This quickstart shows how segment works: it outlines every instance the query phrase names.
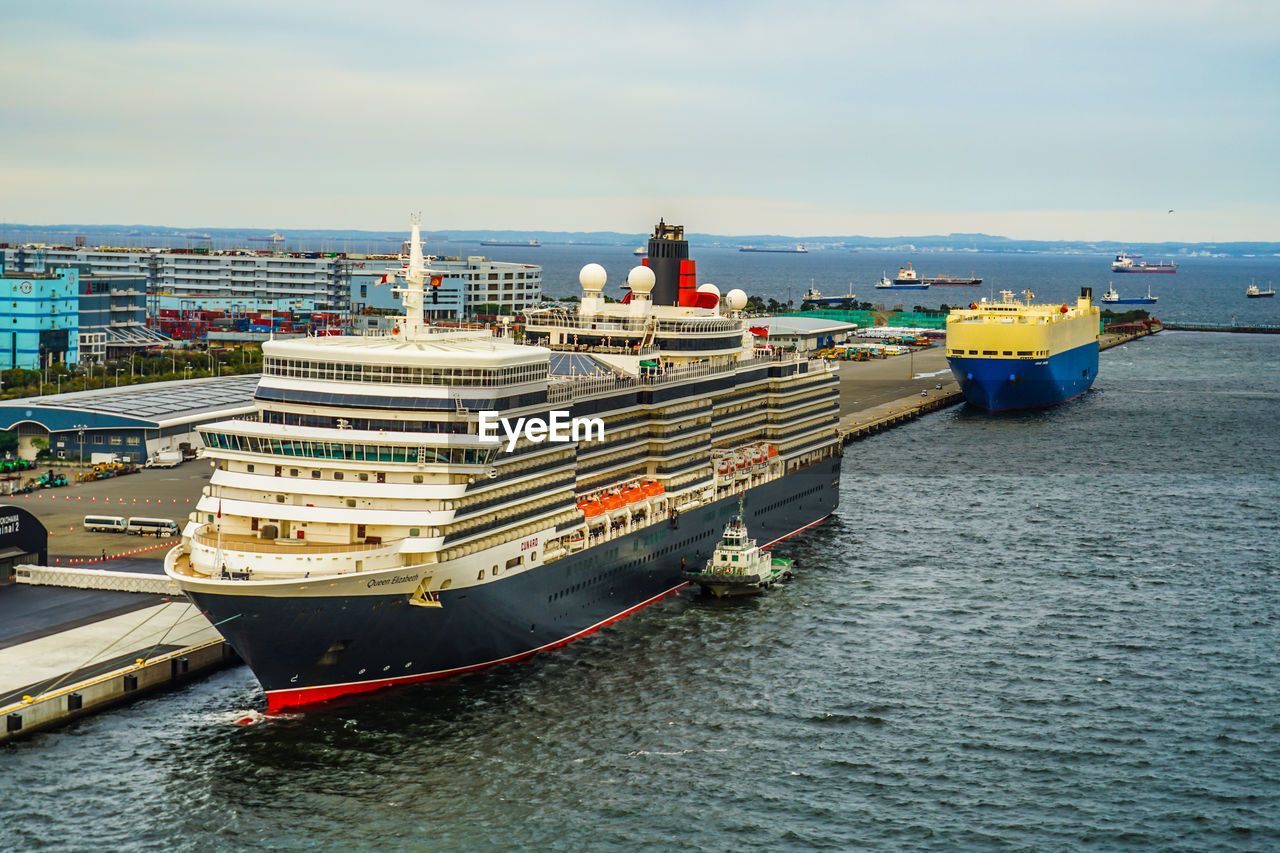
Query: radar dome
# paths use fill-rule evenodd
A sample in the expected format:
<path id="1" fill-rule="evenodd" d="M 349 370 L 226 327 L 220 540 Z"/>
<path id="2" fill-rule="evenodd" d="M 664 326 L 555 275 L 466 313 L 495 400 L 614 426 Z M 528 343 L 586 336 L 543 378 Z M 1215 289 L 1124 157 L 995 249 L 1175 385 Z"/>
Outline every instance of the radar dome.
<path id="1" fill-rule="evenodd" d="M 708 283 L 697 286 L 697 293 L 709 293 L 714 294 L 717 298 L 721 296 L 719 288 L 716 285 L 709 283 Z"/>
<path id="2" fill-rule="evenodd" d="M 645 294 L 652 292 L 656 282 L 655 274 L 649 267 L 641 265 L 632 268 L 628 275 L 627 284 L 634 293 Z"/>
<path id="3" fill-rule="evenodd" d="M 590 263 L 581 268 L 579 276 L 580 283 L 584 291 L 598 292 L 603 290 L 607 282 L 607 272 L 600 264 Z"/>
<path id="4" fill-rule="evenodd" d="M 748 299 L 747 294 L 741 289 L 736 288 L 729 291 L 726 295 L 726 301 L 730 310 L 737 311 L 743 310 L 746 307 Z"/>

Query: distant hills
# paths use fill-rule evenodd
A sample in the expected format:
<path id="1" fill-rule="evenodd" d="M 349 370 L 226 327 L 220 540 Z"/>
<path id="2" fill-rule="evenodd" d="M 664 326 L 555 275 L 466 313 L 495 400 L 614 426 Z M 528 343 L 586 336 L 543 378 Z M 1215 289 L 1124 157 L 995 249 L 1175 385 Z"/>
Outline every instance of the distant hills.
<path id="1" fill-rule="evenodd" d="M 1279 242 L 1149 243 L 1118 241 L 1068 241 L 1022 240 L 979 233 L 877 237 L 861 235 L 791 235 L 769 234 L 725 235 L 690 232 L 686 236 L 695 246 L 733 248 L 745 245 L 760 247 L 793 247 L 799 243 L 812 251 L 891 251 L 1086 254 L 1113 254 L 1119 250 L 1153 256 L 1280 257 Z M 33 242 L 55 245 L 75 245 L 78 236 L 88 245 L 228 248 L 234 246 L 310 251 L 395 252 L 407 235 L 406 230 L 388 231 L 280 228 L 275 229 L 176 227 L 145 225 L 58 224 L 38 225 L 0 223 L 0 243 L 17 244 Z M 577 232 L 538 230 L 423 229 L 424 237 L 434 243 L 465 243 L 487 240 L 526 242 L 534 239 L 545 245 L 613 245 L 634 247 L 646 244 L 649 234 L 605 231 Z"/>

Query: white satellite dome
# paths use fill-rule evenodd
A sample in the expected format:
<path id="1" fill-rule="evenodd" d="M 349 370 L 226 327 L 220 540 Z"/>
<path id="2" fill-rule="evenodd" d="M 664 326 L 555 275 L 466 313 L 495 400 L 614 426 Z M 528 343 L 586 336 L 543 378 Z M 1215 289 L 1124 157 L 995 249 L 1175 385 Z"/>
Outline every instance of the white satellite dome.
<path id="1" fill-rule="evenodd" d="M 736 288 L 731 290 L 726 294 L 725 298 L 729 309 L 734 311 L 738 311 L 742 310 L 746 307 L 748 299 L 747 294 L 741 289 Z"/>
<path id="2" fill-rule="evenodd" d="M 632 268 L 627 276 L 627 283 L 633 293 L 642 294 L 647 294 L 652 291 L 656 283 L 655 273 L 647 266 L 640 265 Z"/>
<path id="3" fill-rule="evenodd" d="M 581 268 L 579 275 L 579 281 L 584 291 L 598 292 L 602 291 L 607 283 L 607 272 L 600 264 L 590 263 Z"/>
<path id="4" fill-rule="evenodd" d="M 720 290 L 716 285 L 709 283 L 698 285 L 697 290 L 698 293 L 713 293 L 718 299 L 720 296 Z"/>

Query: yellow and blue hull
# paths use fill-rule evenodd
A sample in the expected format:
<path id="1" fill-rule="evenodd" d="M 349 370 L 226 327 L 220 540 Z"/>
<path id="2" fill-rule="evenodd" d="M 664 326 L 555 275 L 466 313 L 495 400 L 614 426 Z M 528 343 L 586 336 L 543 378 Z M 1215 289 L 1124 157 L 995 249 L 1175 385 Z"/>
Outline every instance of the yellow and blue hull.
<path id="1" fill-rule="evenodd" d="M 989 411 L 1000 411 L 1053 406 L 1074 398 L 1088 390 L 1097 376 L 1099 359 L 1099 344 L 1095 341 L 1042 358 L 1011 358 L 968 356 L 948 356 L 948 364 L 968 402 Z"/>

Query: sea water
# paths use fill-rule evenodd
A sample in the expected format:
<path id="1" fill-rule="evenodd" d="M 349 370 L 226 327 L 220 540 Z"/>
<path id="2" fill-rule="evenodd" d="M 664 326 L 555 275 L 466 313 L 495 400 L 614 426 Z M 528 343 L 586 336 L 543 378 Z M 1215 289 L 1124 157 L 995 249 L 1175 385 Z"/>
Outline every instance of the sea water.
<path id="1" fill-rule="evenodd" d="M 1280 596 L 1276 544 L 1280 539 L 1280 336 L 1165 332 L 1103 353 L 1094 390 L 1060 408 L 994 416 L 960 405 L 846 447 L 838 513 L 777 550 L 800 561 L 797 579 L 766 596 L 722 602 L 680 593 L 556 652 L 455 680 L 388 691 L 242 727 L 235 721 L 266 703 L 252 675 L 242 667 L 0 749 L 0 849 L 78 851 L 409 850 L 1259 850 L 1280 848 Z"/>

